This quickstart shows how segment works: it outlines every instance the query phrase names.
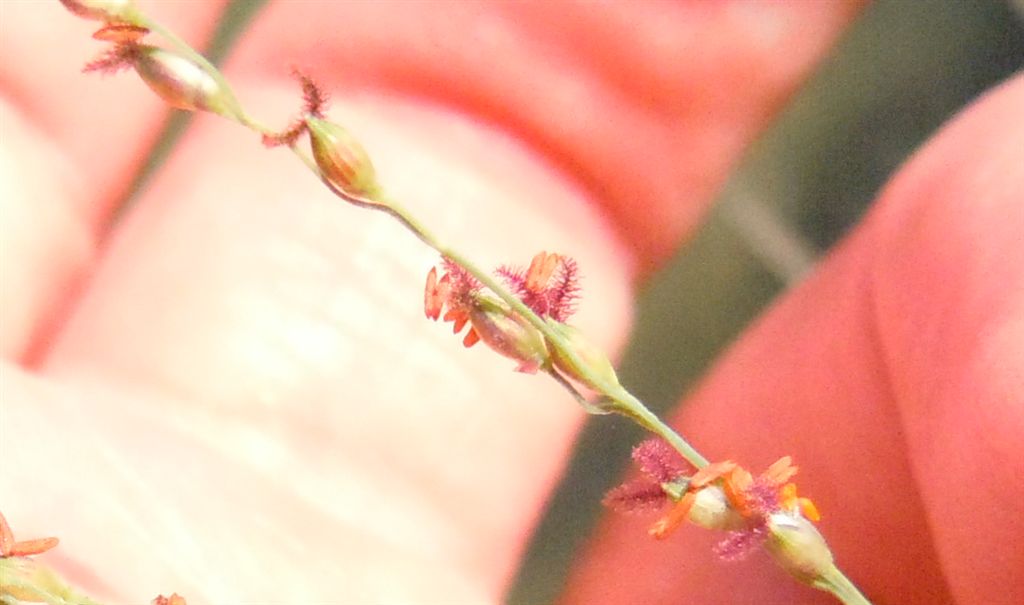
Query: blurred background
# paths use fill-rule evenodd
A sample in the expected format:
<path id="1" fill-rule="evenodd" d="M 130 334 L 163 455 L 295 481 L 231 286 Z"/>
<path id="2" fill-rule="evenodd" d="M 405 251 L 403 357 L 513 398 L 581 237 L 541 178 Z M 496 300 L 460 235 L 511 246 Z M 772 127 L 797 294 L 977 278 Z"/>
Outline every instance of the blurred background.
<path id="1" fill-rule="evenodd" d="M 872 4 L 790 103 L 773 126 L 761 135 L 726 185 L 701 229 L 641 291 L 634 335 L 620 366 L 621 381 L 659 413 L 674 407 L 720 353 L 777 296 L 800 279 L 858 221 L 888 177 L 941 124 L 980 93 L 1024 66 L 1024 0 L 881 0 Z M 575 444 L 575 453 L 535 532 L 506 602 L 515 605 L 552 603 L 561 589 L 569 566 L 601 512 L 600 499 L 626 469 L 631 447 L 644 436 L 625 420 L 603 418 L 587 425 Z M 233 0 L 207 56 L 222 58 L 264 0 Z M 187 114 L 175 112 L 150 163 L 158 166 L 187 123 Z M 147 177 L 145 171 L 135 186 L 142 187 Z"/>
<path id="2" fill-rule="evenodd" d="M 753 146 L 726 185 L 701 229 L 647 285 L 639 297 L 636 329 L 619 369 L 622 382 L 659 413 L 674 407 L 726 347 L 777 296 L 798 281 L 859 219 L 896 168 L 949 117 L 985 90 L 1024 66 L 1024 0 L 882 0 L 872 3 L 775 122 Z M 550 603 L 557 596 L 572 559 L 602 512 L 600 500 L 625 472 L 632 446 L 646 436 L 625 420 L 600 418 L 590 422 L 577 440 L 573 459 L 536 532 L 506 602 L 515 605 Z"/>

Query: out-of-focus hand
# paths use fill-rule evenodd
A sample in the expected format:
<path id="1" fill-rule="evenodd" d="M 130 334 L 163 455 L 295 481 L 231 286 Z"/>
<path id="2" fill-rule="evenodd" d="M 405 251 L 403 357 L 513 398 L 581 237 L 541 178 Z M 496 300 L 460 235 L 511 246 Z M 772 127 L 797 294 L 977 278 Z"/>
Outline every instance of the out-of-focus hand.
<path id="1" fill-rule="evenodd" d="M 498 600 L 583 416 L 552 383 L 513 374 L 508 363 L 482 350 L 470 350 L 420 315 L 421 279 L 436 258 L 389 220 L 340 204 L 284 152 L 263 150 L 250 132 L 204 116 L 134 207 L 115 224 L 113 208 L 158 130 L 164 107 L 134 77 L 86 78 L 77 68 L 99 50 L 88 27 L 53 3 L 5 4 L 0 242 L 3 371 L 0 504 L 20 537 L 58 533 L 64 543 L 47 558 L 96 597 L 135 603 L 174 590 L 197 602 L 492 602 Z M 853 16 L 847 5 L 551 5 L 281 2 L 269 5 L 240 45 L 226 72 L 249 111 L 285 122 L 299 103 L 287 67 L 299 64 L 336 93 L 334 115 L 366 143 L 386 188 L 482 263 L 527 260 L 540 248 L 572 253 L 587 271 L 580 327 L 612 350 L 628 332 L 631 284 L 691 230 L 733 160 Z M 861 230 L 735 348 L 696 396 L 683 425 L 704 444 L 756 466 L 787 449 L 804 469 L 801 485 L 825 511 L 823 526 L 845 569 L 882 602 L 996 602 L 1019 589 L 1020 481 L 1022 299 L 1020 115 L 1024 90 L 1019 78 L 973 110 L 900 175 Z M 653 544 L 637 524 L 617 520 L 604 528 L 575 575 L 567 599 L 583 602 L 808 601 L 817 597 L 761 564 L 726 565 L 706 561 L 699 532 Z M 156 4 L 145 9 L 197 41 L 211 28 L 218 6 Z"/>
<path id="2" fill-rule="evenodd" d="M 714 448 L 763 469 L 786 448 L 801 466 L 800 491 L 812 496 L 824 515 L 820 525 L 844 570 L 878 603 L 1018 603 L 1024 600 L 1024 524 L 1020 521 L 1024 490 L 1024 332 L 1024 210 L 1019 202 L 1024 180 L 1024 80 L 1018 75 L 962 112 L 894 176 L 861 226 L 821 264 L 816 274 L 774 306 L 719 363 L 676 420 L 685 434 L 704 436 Z M 617 518 L 604 525 L 572 581 L 569 602 L 668 602 L 673 589 L 700 603 L 813 602 L 769 566 L 713 565 L 709 544 L 721 537 L 695 531 L 665 544 L 643 539 L 643 520 Z M 621 584 L 606 581 L 618 570 L 629 570 Z"/>

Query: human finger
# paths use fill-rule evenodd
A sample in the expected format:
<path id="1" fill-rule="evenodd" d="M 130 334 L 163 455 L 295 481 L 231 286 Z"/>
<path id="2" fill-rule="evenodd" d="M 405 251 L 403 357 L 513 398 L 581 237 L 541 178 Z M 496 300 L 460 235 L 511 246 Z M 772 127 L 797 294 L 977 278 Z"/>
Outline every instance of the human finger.
<path id="1" fill-rule="evenodd" d="M 1017 195 L 1024 183 L 1021 109 L 1024 105 L 1024 78 L 1017 76 L 973 105 L 935 137 L 891 182 L 864 223 L 832 254 L 815 275 L 780 302 L 726 356 L 677 417 L 677 424 L 716 457 L 742 460 L 759 469 L 783 454 L 792 454 L 800 468 L 801 493 L 812 496 L 824 515 L 821 524 L 840 564 L 875 602 L 928 603 L 1017 603 L 1024 597 L 1020 515 L 1024 420 L 1021 412 L 1024 293 L 1024 218 Z M 566 602 L 676 602 L 682 597 L 704 602 L 831 602 L 792 582 L 766 560 L 727 564 L 715 560 L 708 547 L 721 537 L 683 530 L 664 543 L 648 539 L 643 520 L 613 518 L 604 524 L 570 584 Z"/>
<path id="2" fill-rule="evenodd" d="M 0 356 L 21 361 L 30 356 L 34 340 L 46 340 L 48 325 L 57 320 L 91 266 L 99 240 L 117 201 L 122 199 L 157 135 L 167 108 L 149 91 L 126 78 L 83 77 L 80 68 L 102 48 L 88 36 L 100 24 L 75 18 L 54 1 L 46 2 L 6 2 L 3 7 L 3 34 L 0 38 L 0 54 L 6 57 L 0 70 L 0 119 L 3 135 L 0 139 L 0 269 L 5 287 L 0 292 Z M 156 3 L 147 9 L 176 28 L 179 33 L 199 45 L 211 33 L 224 2 L 190 3 L 190 10 L 180 10 L 172 3 Z"/>
<path id="3" fill-rule="evenodd" d="M 245 420 L 260 426 L 277 424 L 270 442 L 300 445 L 303 427 L 316 422 L 327 428 L 335 460 L 320 463 L 312 449 L 299 447 L 292 463 L 312 463 L 307 493 L 320 493 L 349 468 L 337 460 L 366 460 L 350 445 L 364 435 L 381 452 L 395 405 L 405 399 L 386 396 L 401 384 L 378 370 L 379 361 L 400 358 L 407 341 L 364 330 L 377 318 L 385 334 L 417 335 L 423 327 L 407 326 L 381 310 L 392 299 L 417 300 L 419 295 L 400 297 L 390 286 L 409 277 L 412 253 L 388 239 L 374 241 L 330 212 L 309 220 L 283 201 L 317 194 L 290 184 L 297 173 L 279 172 L 261 157 L 244 152 L 242 140 L 210 130 L 195 139 L 125 228 L 46 364 L 48 375 L 70 383 L 145 384 L 178 399 L 209 404 L 219 422 Z M 340 99 L 339 108 L 366 130 L 356 132 L 379 161 L 382 179 L 396 195 L 438 218 L 442 231 L 475 250 L 486 240 L 496 262 L 499 248 L 528 254 L 557 240 L 585 266 L 601 266 L 601 273 L 587 282 L 593 298 L 602 300 L 603 317 L 580 320 L 598 340 L 612 349 L 629 322 L 624 299 L 633 262 L 607 228 L 587 190 L 528 147 L 508 139 L 502 128 L 488 128 L 458 112 L 424 110 L 422 103 L 369 94 L 362 99 Z M 535 452 L 542 466 L 487 445 L 467 466 L 455 488 L 444 494 L 444 503 L 459 510 L 503 511 L 496 519 L 463 518 L 451 534 L 462 547 L 453 548 L 446 568 L 464 570 L 466 580 L 481 580 L 487 593 L 496 595 L 580 417 L 574 412 L 550 412 L 552 395 L 516 390 L 514 400 L 535 402 L 510 417 L 489 407 L 478 412 L 476 402 L 435 393 L 416 403 L 438 414 L 417 427 L 422 442 L 395 456 L 404 463 L 381 471 L 397 485 L 410 462 L 412 476 L 428 476 L 448 460 L 430 426 L 456 424 L 467 410 L 482 414 L 480 435 L 505 434 L 510 443 L 530 443 L 540 427 L 551 434 Z M 287 114 L 281 82 L 238 69 L 240 95 L 261 109 Z M 341 403 L 366 398 L 386 402 L 353 423 Z M 323 289 L 356 277 L 361 284 L 380 284 L 350 298 Z M 340 536 L 353 529 L 341 503 L 331 510 Z M 263 535 L 255 530 L 234 547 L 260 553 Z M 234 172 L 210 161 L 214 149 L 245 167 Z M 505 392 L 502 374 L 469 380 Z M 508 511 L 501 507 L 502 489 L 516 493 L 522 504 Z M 436 537 L 404 536 L 417 547 L 436 545 Z M 127 546 L 110 556 L 139 561 L 141 554 Z M 500 486 L 491 489 L 469 469 L 481 469 Z M 260 411 L 252 402 L 283 402 L 272 411 Z M 427 533 L 443 524 L 432 518 L 418 528 Z M 408 498 L 409 514 L 430 499 Z M 301 519 L 282 519 L 294 528 L 309 531 Z M 423 373 L 410 376 L 409 385 L 425 384 Z M 497 535 L 472 531 L 475 525 L 487 525 Z M 345 418 L 321 419 L 322 410 L 340 414 Z M 350 388 L 352 377 L 375 377 Z M 254 244 L 264 251 L 242 259 Z M 305 343 L 317 333 L 311 357 Z M 402 279 L 376 281 L 382 272 Z M 353 245 L 340 250 L 340 233 Z M 396 427 L 399 435 L 411 434 L 412 427 Z M 482 546 L 498 555 L 480 556 Z M 387 509 L 394 520 L 403 509 Z M 252 588 L 270 589 L 258 580 Z M 332 367 L 347 368 L 334 377 Z"/>

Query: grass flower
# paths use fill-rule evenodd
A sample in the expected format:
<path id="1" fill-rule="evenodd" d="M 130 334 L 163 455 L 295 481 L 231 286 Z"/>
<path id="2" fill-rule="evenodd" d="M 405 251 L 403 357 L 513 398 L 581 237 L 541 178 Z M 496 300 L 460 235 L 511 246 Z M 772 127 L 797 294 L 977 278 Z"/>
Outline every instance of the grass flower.
<path id="1" fill-rule="evenodd" d="M 782 457 L 757 478 L 733 461 L 713 463 L 689 475 L 683 461 L 676 452 L 661 440 L 648 440 L 633 449 L 633 459 L 641 471 L 641 477 L 618 486 L 609 492 L 603 502 L 615 511 L 626 512 L 655 509 L 672 502 L 672 508 L 650 528 L 649 533 L 659 539 L 666 538 L 686 520 L 708 529 L 727 530 L 729 534 L 714 548 L 717 555 L 726 560 L 742 559 L 753 550 L 763 545 L 794 575 L 803 580 L 814 577 L 816 571 L 832 564 L 831 553 L 812 522 L 820 519 L 819 513 L 811 500 L 798 496 L 795 484 L 789 481 L 798 471 L 789 456 Z"/>
<path id="2" fill-rule="evenodd" d="M 435 267 L 428 272 L 424 298 L 425 314 L 429 318 L 437 321 L 444 309 L 443 322 L 453 322 L 453 331 L 458 334 L 467 324 L 471 326 L 463 341 L 464 346 L 469 347 L 480 341 L 499 354 L 520 362 L 515 370 L 526 373 L 534 373 L 549 364 L 549 354 L 542 335 L 526 321 L 496 297 L 487 294 L 480 283 L 462 267 L 449 259 L 444 259 L 443 274 L 439 277 Z"/>

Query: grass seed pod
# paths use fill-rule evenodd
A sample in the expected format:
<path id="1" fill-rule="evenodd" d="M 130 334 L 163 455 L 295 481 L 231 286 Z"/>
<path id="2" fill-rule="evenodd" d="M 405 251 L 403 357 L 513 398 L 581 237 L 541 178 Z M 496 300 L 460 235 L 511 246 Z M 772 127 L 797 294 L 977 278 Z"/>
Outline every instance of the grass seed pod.
<path id="1" fill-rule="evenodd" d="M 822 536 L 813 523 L 801 516 L 784 513 L 774 513 L 768 517 L 769 538 L 764 545 L 780 566 L 796 579 L 807 584 L 814 584 L 824 578 L 833 565 L 832 553 Z"/>
<path id="2" fill-rule="evenodd" d="M 611 362 L 601 349 L 586 340 L 579 330 L 569 325 L 559 322 L 548 320 L 549 326 L 564 338 L 573 352 L 583 363 L 584 368 L 576 364 L 566 356 L 561 354 L 555 347 L 551 347 L 553 361 L 556 368 L 568 377 L 597 391 L 601 391 L 608 387 L 616 387 L 620 384 L 613 366 Z M 589 374 L 604 383 L 597 384 L 585 374 Z"/>
<path id="3" fill-rule="evenodd" d="M 519 362 L 516 370 L 525 373 L 535 373 L 548 362 L 548 351 L 542 335 L 532 326 L 502 304 L 482 298 L 469 311 L 469 320 L 474 330 L 485 344 L 497 353 Z"/>
<path id="4" fill-rule="evenodd" d="M 375 170 L 369 157 L 362 145 L 344 128 L 332 122 L 314 116 L 308 115 L 305 120 L 309 133 L 313 157 L 325 180 L 347 194 L 362 198 L 374 198 L 379 192 Z"/>
<path id="5" fill-rule="evenodd" d="M 169 104 L 176 108 L 191 111 L 203 110 L 211 112 L 233 120 L 241 119 L 243 112 L 233 93 L 222 84 L 222 80 L 210 73 L 209 69 L 173 51 L 151 46 L 141 46 L 134 63 L 136 71 L 149 87 Z"/>

